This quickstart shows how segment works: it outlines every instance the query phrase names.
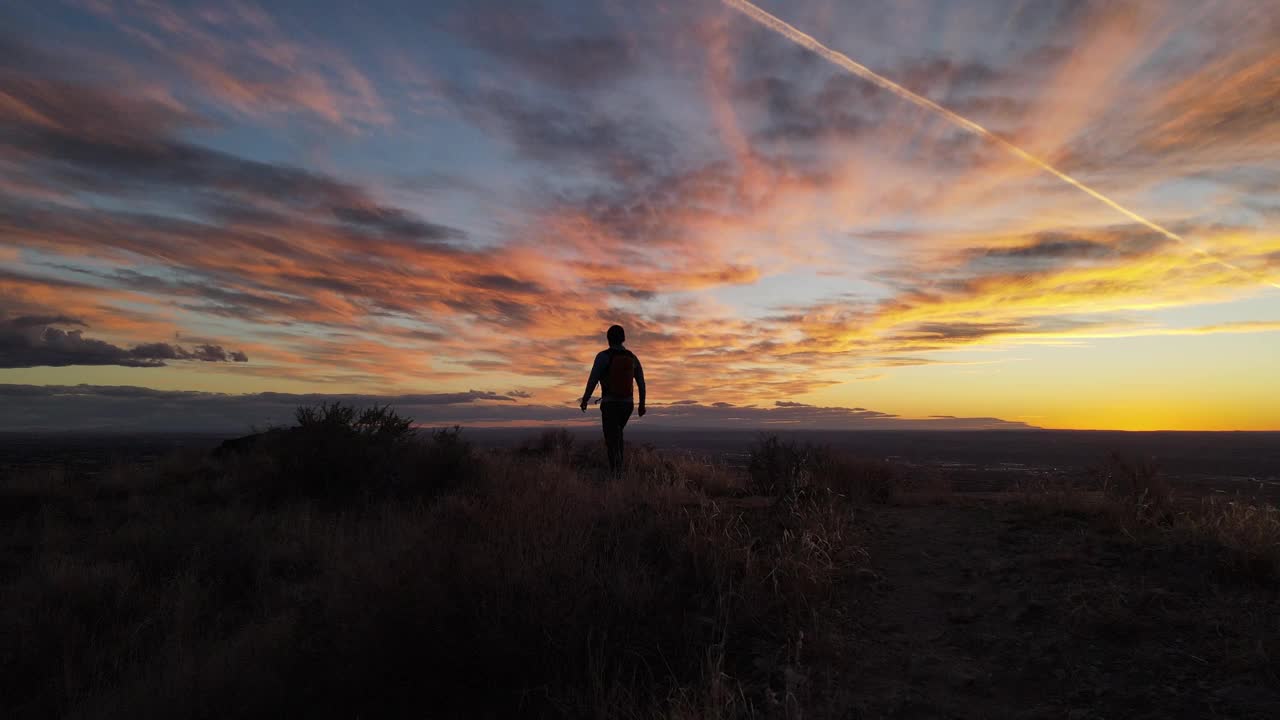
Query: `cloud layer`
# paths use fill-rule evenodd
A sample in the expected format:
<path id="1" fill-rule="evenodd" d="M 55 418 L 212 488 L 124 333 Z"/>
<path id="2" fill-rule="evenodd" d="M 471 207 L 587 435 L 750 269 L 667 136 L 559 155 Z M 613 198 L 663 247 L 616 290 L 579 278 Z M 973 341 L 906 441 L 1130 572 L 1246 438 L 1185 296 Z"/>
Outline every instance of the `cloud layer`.
<path id="1" fill-rule="evenodd" d="M 140 344 L 128 349 L 116 346 L 104 341 L 85 337 L 81 329 L 65 330 L 55 326 L 73 326 L 85 324 L 73 318 L 61 317 L 22 316 L 11 318 L 0 318 L 0 368 L 60 367 L 80 365 L 117 365 L 127 367 L 164 367 L 169 360 L 193 360 L 207 362 L 248 362 L 248 357 L 241 351 L 225 351 L 220 345 L 200 344 L 189 350 L 179 345 L 157 342 Z"/>
<path id="2" fill-rule="evenodd" d="M 478 427 L 533 424 L 567 426 L 595 423 L 595 418 L 581 415 L 576 406 L 534 404 L 516 396 L 485 391 L 413 394 L 391 396 L 264 393 L 230 394 L 158 390 L 123 386 L 56 386 L 0 385 L 0 399 L 10 411 L 0 423 L 0 431 L 181 431 L 240 433 L 277 424 L 291 424 L 295 408 L 336 399 L 359 406 L 387 405 L 425 427 L 459 425 Z M 645 427 L 719 429 L 767 428 L 786 429 L 936 429 L 1025 429 L 1029 426 L 990 418 L 939 418 L 911 419 L 860 408 L 817 407 L 800 403 L 779 402 L 770 407 L 738 406 L 728 403 L 703 404 L 691 401 L 655 405 L 645 417 Z"/>
<path id="3" fill-rule="evenodd" d="M 988 414 L 948 376 L 904 374 L 907 369 L 946 368 L 1019 351 L 1111 339 L 1255 333 L 1274 351 L 1280 305 L 1259 278 L 1280 278 L 1280 116 L 1276 115 L 1277 17 L 1255 3 L 1049 3 L 799 4 L 766 7 L 908 88 L 969 116 L 1182 234 L 1238 271 L 1136 225 L 1004 152 L 823 63 L 712 2 L 667 7 L 569 2 L 374 3 L 357 18 L 327 5 L 303 16 L 252 2 L 169 8 L 128 0 L 105 0 L 43 14 L 14 9 L 1 39 L 0 186 L 0 379 L 20 383 L 59 367 L 179 368 L 196 388 L 289 387 L 391 396 L 474 387 L 514 387 L 532 407 L 557 408 L 577 393 L 606 326 L 624 323 L 659 399 L 692 399 L 698 409 L 730 402 L 754 423 L 783 422 L 790 402 L 804 401 L 807 419 L 870 377 L 899 388 L 905 406 L 928 396 L 942 413 Z M 853 410 L 827 407 L 848 423 L 861 421 Z"/>

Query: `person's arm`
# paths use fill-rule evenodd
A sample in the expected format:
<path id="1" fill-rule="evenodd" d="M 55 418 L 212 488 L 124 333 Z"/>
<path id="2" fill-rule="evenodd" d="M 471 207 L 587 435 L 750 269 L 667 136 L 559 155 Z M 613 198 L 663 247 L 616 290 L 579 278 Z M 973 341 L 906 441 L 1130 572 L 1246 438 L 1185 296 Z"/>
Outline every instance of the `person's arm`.
<path id="1" fill-rule="evenodd" d="M 586 385 L 585 391 L 580 403 L 581 410 L 585 412 L 592 395 L 605 370 L 607 359 L 605 353 L 600 353 L 596 357 Z"/>
<path id="2" fill-rule="evenodd" d="M 643 417 L 646 411 L 645 403 L 646 401 L 646 385 L 642 367 L 638 357 L 635 360 L 635 379 L 639 394 L 638 416 Z"/>

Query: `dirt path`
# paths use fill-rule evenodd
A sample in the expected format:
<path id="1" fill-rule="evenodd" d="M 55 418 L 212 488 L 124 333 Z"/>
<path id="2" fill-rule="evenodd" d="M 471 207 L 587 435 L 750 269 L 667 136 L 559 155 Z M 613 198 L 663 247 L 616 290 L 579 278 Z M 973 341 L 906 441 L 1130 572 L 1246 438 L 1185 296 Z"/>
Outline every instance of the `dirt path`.
<path id="1" fill-rule="evenodd" d="M 1212 579 L 1212 558 L 1187 547 L 1158 546 L 1105 530 L 1077 515 L 1032 512 L 1012 504 L 986 500 L 870 509 L 861 519 L 868 529 L 868 550 L 876 577 L 866 576 L 854 596 L 862 614 L 850 682 L 861 718 L 1057 718 L 1280 717 L 1280 656 L 1280 621 L 1275 592 L 1256 588 L 1223 588 Z"/>

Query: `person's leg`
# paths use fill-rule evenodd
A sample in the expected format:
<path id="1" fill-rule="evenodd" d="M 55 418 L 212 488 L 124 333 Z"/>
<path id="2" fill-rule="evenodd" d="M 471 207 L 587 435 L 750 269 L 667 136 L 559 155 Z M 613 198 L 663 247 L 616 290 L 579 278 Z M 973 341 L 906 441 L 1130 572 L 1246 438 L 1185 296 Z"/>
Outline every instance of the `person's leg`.
<path id="1" fill-rule="evenodd" d="M 618 472 L 621 464 L 621 426 L 617 421 L 616 406 L 612 403 L 601 403 L 602 428 L 605 440 L 610 471 L 614 473 Z"/>
<path id="2" fill-rule="evenodd" d="M 633 410 L 633 406 L 631 402 L 624 403 L 618 403 L 616 426 L 617 440 L 617 468 L 614 472 L 621 472 L 625 466 L 625 452 L 624 430 Z"/>
<path id="3" fill-rule="evenodd" d="M 624 464 L 623 447 L 623 429 L 633 410 L 631 402 L 601 402 L 602 423 L 611 473 L 617 474 L 621 472 Z"/>

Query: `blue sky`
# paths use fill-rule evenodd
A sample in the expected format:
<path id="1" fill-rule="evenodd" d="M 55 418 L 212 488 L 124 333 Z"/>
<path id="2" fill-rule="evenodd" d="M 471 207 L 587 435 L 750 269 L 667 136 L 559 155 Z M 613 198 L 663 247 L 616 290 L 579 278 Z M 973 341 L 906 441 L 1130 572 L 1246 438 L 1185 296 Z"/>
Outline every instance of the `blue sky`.
<path id="1" fill-rule="evenodd" d="M 831 64 L 719 2 L 178 3 L 81 0 L 0 8 L 0 272 L 0 381 L 38 404 L 74 385 L 211 393 L 343 393 L 371 397 L 439 396 L 428 417 L 496 422 L 570 422 L 588 364 L 608 324 L 623 323 L 653 385 L 654 423 L 687 421 L 689 407 L 749 406 L 825 427 L 918 422 L 935 414 L 1055 427 L 1280 429 L 1280 387 L 1263 359 L 1280 357 L 1280 85 L 1280 7 L 1274 2 L 761 2 L 761 8 L 888 79 L 963 115 L 1185 239 L 1176 243 L 984 139 Z"/>

